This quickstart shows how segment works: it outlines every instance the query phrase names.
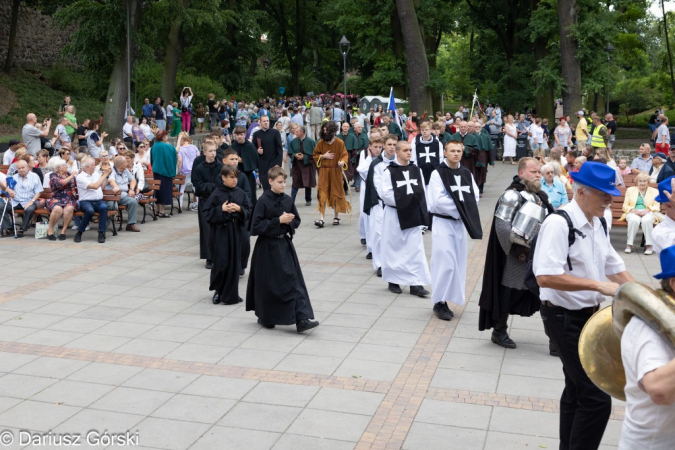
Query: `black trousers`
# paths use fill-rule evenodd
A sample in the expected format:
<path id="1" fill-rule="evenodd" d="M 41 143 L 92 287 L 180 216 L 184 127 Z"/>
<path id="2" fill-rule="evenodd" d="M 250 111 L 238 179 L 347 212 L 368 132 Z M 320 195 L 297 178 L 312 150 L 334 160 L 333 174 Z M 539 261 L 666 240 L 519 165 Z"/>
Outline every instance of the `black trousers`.
<path id="1" fill-rule="evenodd" d="M 251 200 L 252 208 L 254 208 L 257 201 L 256 182 L 255 175 L 255 171 L 244 171 L 244 173 L 247 178 L 248 179 L 251 191 Z"/>
<path id="2" fill-rule="evenodd" d="M 198 218 L 199 232 L 200 254 L 200 259 L 211 260 L 210 247 L 209 249 L 210 235 L 210 225 L 206 219 L 203 211 L 203 207 L 208 199 L 207 197 L 200 197 L 198 204 Z"/>
<path id="3" fill-rule="evenodd" d="M 542 303 L 540 312 L 550 338 L 556 346 L 563 365 L 563 370 L 565 378 L 565 385 L 560 402 L 560 450 L 589 450 L 598 449 L 611 413 L 611 398 L 592 383 L 581 365 L 578 349 L 579 338 L 583 327 L 592 314 L 588 312 L 574 311 L 558 307 L 551 307 Z"/>
<path id="4" fill-rule="evenodd" d="M 311 188 L 304 188 L 305 192 L 305 201 L 307 202 L 311 202 Z M 294 204 L 298 191 L 300 190 L 297 188 L 292 188 L 291 195 Z"/>

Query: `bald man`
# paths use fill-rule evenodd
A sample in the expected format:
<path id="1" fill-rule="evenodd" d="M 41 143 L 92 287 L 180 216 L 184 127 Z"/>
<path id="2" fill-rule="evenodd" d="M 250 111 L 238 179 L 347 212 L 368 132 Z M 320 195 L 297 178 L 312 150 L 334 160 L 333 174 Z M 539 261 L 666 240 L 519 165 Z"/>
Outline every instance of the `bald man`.
<path id="1" fill-rule="evenodd" d="M 48 137 L 51 125 L 51 119 L 44 119 L 42 130 L 38 129 L 35 125 L 37 124 L 37 118 L 35 114 L 29 113 L 26 119 L 26 123 L 22 130 L 22 139 L 27 148 L 27 152 L 37 158 L 37 153 L 42 149 L 40 137 Z"/>

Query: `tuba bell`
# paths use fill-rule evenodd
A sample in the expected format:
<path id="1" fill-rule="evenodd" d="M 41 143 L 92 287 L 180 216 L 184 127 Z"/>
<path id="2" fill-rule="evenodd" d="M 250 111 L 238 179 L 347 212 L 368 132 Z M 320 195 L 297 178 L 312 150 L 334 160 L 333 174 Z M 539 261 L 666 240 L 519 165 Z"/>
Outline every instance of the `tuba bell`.
<path id="1" fill-rule="evenodd" d="M 632 317 L 637 316 L 669 341 L 675 349 L 675 299 L 663 290 L 655 290 L 641 283 L 632 282 L 622 285 L 615 295 L 612 305 L 597 312 L 587 321 L 581 333 L 579 343 L 579 354 L 582 366 L 593 383 L 604 392 L 615 398 L 626 401 L 624 390 L 626 380 L 621 355 L 621 337 L 625 328 Z"/>

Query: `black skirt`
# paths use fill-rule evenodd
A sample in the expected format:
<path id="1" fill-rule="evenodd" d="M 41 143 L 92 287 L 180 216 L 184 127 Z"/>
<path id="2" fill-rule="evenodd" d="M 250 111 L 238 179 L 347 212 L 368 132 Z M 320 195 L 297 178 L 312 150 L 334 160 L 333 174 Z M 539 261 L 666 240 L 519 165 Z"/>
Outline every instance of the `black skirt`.
<path id="1" fill-rule="evenodd" d="M 161 182 L 159 190 L 156 193 L 157 203 L 163 205 L 172 205 L 173 189 L 173 178 L 164 176 L 157 173 L 154 173 L 153 177 Z"/>

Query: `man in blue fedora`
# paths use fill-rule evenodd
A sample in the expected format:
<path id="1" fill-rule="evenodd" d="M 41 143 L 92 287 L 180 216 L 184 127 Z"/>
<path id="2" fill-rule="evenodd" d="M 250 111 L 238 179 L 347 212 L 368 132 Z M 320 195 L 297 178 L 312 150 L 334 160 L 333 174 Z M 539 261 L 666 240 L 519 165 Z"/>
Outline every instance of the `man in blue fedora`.
<path id="1" fill-rule="evenodd" d="M 626 376 L 624 391 L 626 395 L 626 410 L 618 449 L 647 449 L 651 450 L 672 449 L 675 441 L 675 351 L 666 336 L 655 331 L 641 317 L 633 316 L 625 328 L 621 338 L 621 354 Z M 660 252 L 661 272 L 653 277 L 661 281 L 661 288 L 675 298 L 675 246 L 671 246 Z"/>
<path id="2" fill-rule="evenodd" d="M 675 198 L 672 194 L 675 183 L 675 177 L 671 177 L 661 181 L 658 185 L 659 195 L 654 199 L 658 202 L 664 204 L 665 212 L 665 218 L 653 229 L 652 236 L 654 250 L 658 255 L 664 249 L 669 247 L 675 244 Z"/>
<path id="3" fill-rule="evenodd" d="M 611 398 L 597 387 L 588 377 L 581 364 L 578 351 L 578 343 L 581 330 L 608 295 L 613 295 L 621 284 L 634 280 L 627 271 L 624 263 L 611 245 L 604 216 L 605 209 L 612 203 L 612 195 L 621 195 L 615 184 L 615 170 L 605 164 L 586 161 L 578 172 L 572 172 L 574 198 L 570 203 L 559 208 L 563 213 L 551 214 L 544 220 L 538 236 L 533 262 L 533 271 L 540 288 L 541 307 L 540 312 L 550 338 L 556 346 L 563 365 L 565 385 L 560 402 L 560 449 L 598 449 L 611 413 Z"/>

